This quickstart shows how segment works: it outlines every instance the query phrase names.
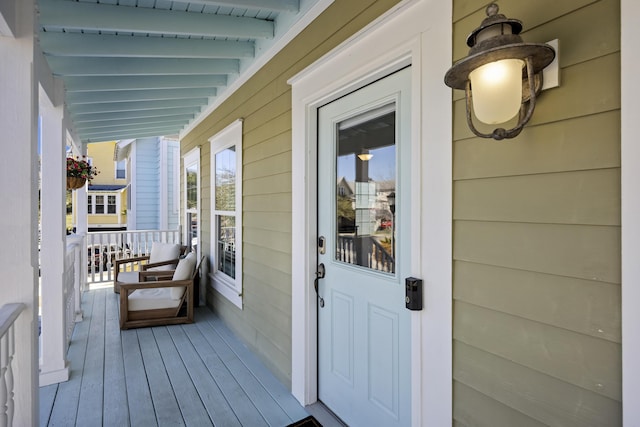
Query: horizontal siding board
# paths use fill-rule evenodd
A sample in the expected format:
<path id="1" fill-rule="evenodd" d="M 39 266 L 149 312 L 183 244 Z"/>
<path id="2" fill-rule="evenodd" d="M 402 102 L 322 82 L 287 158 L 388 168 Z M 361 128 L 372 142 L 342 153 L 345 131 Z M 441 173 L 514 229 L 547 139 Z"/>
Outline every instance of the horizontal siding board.
<path id="1" fill-rule="evenodd" d="M 256 267 L 249 270 L 245 270 L 244 275 L 245 279 L 251 284 L 252 290 L 255 294 L 253 298 L 267 304 L 274 309 L 283 312 L 289 312 L 291 309 L 291 277 L 279 271 Z M 275 276 L 279 276 L 279 278 L 271 279 Z"/>
<path id="2" fill-rule="evenodd" d="M 506 426 L 529 427 L 545 427 L 546 425 L 502 404 L 491 398 L 459 382 L 454 381 L 453 386 L 453 392 L 457 399 L 458 404 L 453 407 L 453 420 L 463 426 L 486 427 Z"/>
<path id="3" fill-rule="evenodd" d="M 270 122 L 283 114 L 291 115 L 291 91 L 289 87 L 287 91 L 281 93 L 277 93 L 270 84 L 266 89 L 268 92 L 264 99 L 270 101 L 251 113 L 247 118 L 246 128 L 243 130 L 247 134 L 251 134 L 265 124 Z M 259 99 L 264 94 L 259 93 L 252 99 Z"/>
<path id="4" fill-rule="evenodd" d="M 290 324 L 290 319 L 289 312 L 291 308 L 291 280 L 284 280 L 280 283 L 272 284 L 252 273 L 248 273 L 243 275 L 243 302 L 245 311 L 248 307 L 252 311 L 259 311 L 270 319 L 268 323 L 271 325 L 284 325 L 285 329 L 279 332 L 290 337 L 292 331 L 286 325 Z M 265 275 L 272 275 L 278 271 L 264 269 Z M 257 309 L 257 305 L 262 306 Z"/>
<path id="5" fill-rule="evenodd" d="M 504 404 L 549 426 L 578 427 L 610 427 L 621 426 L 621 403 L 558 379 L 535 371 L 513 362 L 454 340 L 454 379 Z"/>
<path id="6" fill-rule="evenodd" d="M 291 172 L 286 172 L 257 179 L 245 180 L 243 183 L 243 192 L 244 196 L 270 194 L 286 192 L 291 192 Z"/>
<path id="7" fill-rule="evenodd" d="M 250 132 L 245 132 L 243 137 L 246 142 L 248 147 L 251 147 L 260 142 L 274 137 L 283 133 L 291 131 L 291 110 L 286 110 L 268 122 L 259 124 L 257 127 Z M 251 122 L 251 117 L 244 120 L 250 122 Z"/>
<path id="8" fill-rule="evenodd" d="M 250 231 L 247 230 L 244 240 L 245 243 L 251 244 L 273 250 L 287 253 L 291 253 L 291 238 L 290 233 L 285 233 L 259 229 L 254 229 Z"/>
<path id="9" fill-rule="evenodd" d="M 468 219 L 481 220 L 571 224 L 620 225 L 620 170 L 616 168 L 595 170 L 484 179 L 459 181 L 454 183 L 454 219 Z"/>
<path id="10" fill-rule="evenodd" d="M 290 147 L 280 145 L 264 143 L 244 152 L 245 158 L 245 165 L 246 171 L 244 174 L 244 179 L 251 179 L 269 176 L 287 171 L 291 171 L 292 167 L 292 160 Z M 277 136 L 283 140 L 290 139 L 291 135 L 288 133 Z M 249 154 L 251 154 L 251 158 L 248 159 Z"/>
<path id="11" fill-rule="evenodd" d="M 243 215 L 243 228 L 245 232 L 245 236 L 251 233 L 251 229 L 260 229 L 285 233 L 291 233 L 290 214 L 279 212 L 245 212 Z"/>
<path id="12" fill-rule="evenodd" d="M 243 208 L 245 211 L 258 212 L 291 212 L 291 208 L 292 204 L 290 191 L 285 193 L 273 194 L 266 194 L 247 196 L 243 198 Z"/>
<path id="13" fill-rule="evenodd" d="M 274 310 L 257 300 L 248 298 L 248 301 L 245 301 L 245 308 L 247 318 L 255 328 L 258 333 L 265 337 L 271 337 L 272 344 L 281 354 L 286 355 L 290 351 L 291 333 L 291 323 L 290 316 L 286 313 L 281 312 Z M 271 320 L 268 322 L 263 321 L 267 316 Z"/>
<path id="14" fill-rule="evenodd" d="M 551 39 L 538 40 L 528 37 L 527 31 L 548 23 L 564 15 L 569 14 L 592 3 L 596 3 L 599 0 L 564 0 L 560 2 L 553 0 L 538 0 L 534 2 L 511 1 L 499 3 L 500 9 L 499 13 L 503 14 L 510 18 L 521 19 L 523 23 L 523 40 L 534 42 L 545 42 Z M 454 25 L 453 50 L 453 59 L 457 60 L 467 55 L 468 49 L 466 42 L 466 38 L 470 32 L 474 30 L 486 16 L 485 9 L 488 2 L 483 0 L 471 0 L 465 1 L 455 0 L 453 9 Z"/>
<path id="15" fill-rule="evenodd" d="M 274 269 L 269 265 L 260 263 L 255 261 L 246 265 L 244 269 L 244 277 L 249 278 L 255 283 L 254 289 L 260 294 L 264 293 L 266 288 L 270 292 L 274 292 L 279 293 L 285 296 L 286 304 L 290 308 L 291 302 L 290 298 L 291 292 L 291 273 Z M 285 308 L 279 305 L 284 300 L 279 296 L 269 301 L 269 304 L 276 305 L 281 309 Z M 286 296 L 289 296 L 288 301 Z"/>
<path id="16" fill-rule="evenodd" d="M 614 283 L 620 283 L 620 227 L 573 225 L 455 221 L 454 226 L 454 259 L 578 278 Z"/>
<path id="17" fill-rule="evenodd" d="M 244 154 L 244 161 L 246 165 L 255 164 L 255 162 L 264 160 L 283 153 L 290 152 L 291 150 L 291 129 L 287 129 L 279 133 L 266 137 L 255 138 L 256 143 L 249 147 L 245 147 Z"/>
<path id="18" fill-rule="evenodd" d="M 456 281 L 453 291 L 454 299 L 564 329 L 608 340 L 617 343 L 621 343 L 621 319 L 620 314 L 621 290 L 620 285 L 513 269 L 456 261 L 454 265 L 454 274 Z"/>
<path id="19" fill-rule="evenodd" d="M 553 377 L 621 402 L 621 348 L 620 344 L 550 326 L 458 301 L 454 309 L 454 321 L 456 325 L 454 339 Z M 573 363 L 567 364 L 567 359 Z"/>
<path id="20" fill-rule="evenodd" d="M 529 127 L 512 143 L 483 143 L 479 138 L 457 141 L 454 145 L 453 175 L 455 180 L 466 179 L 567 171 L 620 167 L 620 110 L 615 110 L 594 115 Z"/>
<path id="21" fill-rule="evenodd" d="M 544 25 L 525 32 L 523 36 L 525 40 L 545 42 L 555 39 L 559 39 L 559 66 L 563 68 L 620 51 L 620 0 L 599 0 L 576 10 L 572 13 L 561 16 L 554 20 L 549 22 Z"/>
<path id="22" fill-rule="evenodd" d="M 619 78 L 603 78 L 603 76 L 620 76 L 620 53 L 617 52 L 562 69 L 561 84 L 559 88 L 548 90 L 536 105 L 536 113 L 530 121 L 532 125 L 567 119 L 575 117 L 588 115 L 611 110 L 616 110 L 620 108 L 621 91 Z"/>
<path id="23" fill-rule="evenodd" d="M 291 258 L 290 253 L 273 251 L 274 249 L 257 246 L 246 243 L 244 244 L 243 253 L 244 259 L 249 262 L 255 261 L 264 264 L 270 265 L 275 269 L 285 272 L 291 272 Z"/>

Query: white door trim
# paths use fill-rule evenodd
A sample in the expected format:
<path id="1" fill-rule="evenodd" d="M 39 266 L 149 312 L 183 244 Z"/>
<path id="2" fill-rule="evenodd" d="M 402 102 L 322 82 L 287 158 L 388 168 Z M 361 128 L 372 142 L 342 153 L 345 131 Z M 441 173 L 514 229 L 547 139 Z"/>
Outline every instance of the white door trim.
<path id="1" fill-rule="evenodd" d="M 638 261 L 640 254 L 640 196 L 637 189 L 637 184 L 640 180 L 640 146 L 637 140 L 637 118 L 640 114 L 640 108 L 637 101 L 640 94 L 640 85 L 636 74 L 640 71 L 640 54 L 637 48 L 637 42 L 640 38 L 640 29 L 637 24 L 640 19 L 640 4 L 635 0 L 621 0 L 621 183 L 621 247 L 622 251 L 621 262 L 622 286 L 622 349 L 623 425 L 628 426 L 640 425 L 640 406 L 635 403 L 640 392 L 640 311 L 637 307 L 640 303 L 640 265 Z"/>
<path id="2" fill-rule="evenodd" d="M 412 274 L 425 280 L 424 311 L 412 313 L 412 425 L 450 425 L 452 417 L 452 294 L 451 290 L 452 262 L 452 120 L 451 115 L 452 93 L 443 83 L 443 76 L 451 64 L 452 0 L 408 0 L 401 3 L 343 44 L 290 80 L 292 87 L 292 236 L 292 359 L 292 393 L 303 405 L 317 402 L 317 315 L 316 296 L 312 288 L 316 259 L 317 109 L 326 103 L 359 88 L 408 64 L 412 64 L 412 138 L 414 195 L 413 199 L 422 203 L 413 207 L 412 233 L 420 236 L 412 250 Z"/>
<path id="3" fill-rule="evenodd" d="M 187 153 L 183 155 L 183 159 L 182 176 L 184 180 L 182 187 L 184 196 L 182 203 L 184 216 L 180 221 L 184 220 L 184 228 L 183 232 L 184 236 L 184 244 L 189 245 L 191 237 L 191 225 L 186 223 L 187 205 L 187 184 L 186 180 L 187 168 L 189 165 L 196 164 L 198 169 L 197 194 L 197 204 L 196 211 L 198 223 L 197 248 L 197 257 L 200 258 L 201 250 L 201 226 L 202 222 L 201 211 L 201 179 L 202 173 L 200 155 L 200 146 L 194 148 Z M 201 293 L 201 298 L 203 298 L 205 294 Z"/>

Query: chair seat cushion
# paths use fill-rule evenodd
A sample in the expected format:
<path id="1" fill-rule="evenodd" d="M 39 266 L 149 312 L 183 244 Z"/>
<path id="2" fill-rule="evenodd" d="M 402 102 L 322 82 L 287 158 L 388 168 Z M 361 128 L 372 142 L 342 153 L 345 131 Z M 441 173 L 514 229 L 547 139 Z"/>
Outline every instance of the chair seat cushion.
<path id="1" fill-rule="evenodd" d="M 139 273 L 134 271 L 135 272 L 119 272 L 117 278 L 118 276 L 118 282 L 125 283 L 135 283 L 139 282 Z"/>
<path id="2" fill-rule="evenodd" d="M 171 289 L 167 287 L 163 288 L 137 289 L 131 293 L 128 298 L 128 307 L 130 311 L 150 310 L 154 309 L 175 308 L 180 304 L 181 300 L 172 298 Z"/>

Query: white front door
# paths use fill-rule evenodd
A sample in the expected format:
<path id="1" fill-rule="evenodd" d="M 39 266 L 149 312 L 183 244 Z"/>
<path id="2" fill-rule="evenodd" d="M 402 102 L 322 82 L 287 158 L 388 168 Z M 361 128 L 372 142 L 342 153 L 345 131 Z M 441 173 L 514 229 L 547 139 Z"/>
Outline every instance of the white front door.
<path id="1" fill-rule="evenodd" d="M 319 238 L 318 263 L 325 276 L 318 281 L 318 336 L 319 342 L 318 387 L 319 399 L 350 426 L 390 426 L 411 425 L 410 347 L 410 313 L 405 307 L 405 280 L 410 270 L 411 217 L 409 196 L 411 192 L 410 172 L 411 158 L 410 121 L 411 69 L 405 68 L 320 108 L 318 119 L 318 234 Z"/>

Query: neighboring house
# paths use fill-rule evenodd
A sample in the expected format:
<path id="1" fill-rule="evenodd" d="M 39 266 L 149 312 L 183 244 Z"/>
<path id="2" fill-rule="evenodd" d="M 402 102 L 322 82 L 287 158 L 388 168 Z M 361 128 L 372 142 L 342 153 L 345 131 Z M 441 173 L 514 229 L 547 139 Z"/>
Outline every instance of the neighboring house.
<path id="1" fill-rule="evenodd" d="M 126 165 L 127 210 L 127 230 L 149 230 L 154 229 L 173 230 L 179 227 L 179 143 L 176 138 L 164 137 L 122 140 L 115 143 L 115 150 L 111 153 L 116 163 Z"/>
<path id="2" fill-rule="evenodd" d="M 87 156 L 93 166 L 97 168 L 99 173 L 89 184 L 87 190 L 87 213 L 88 231 L 111 231 L 127 229 L 127 190 L 126 186 L 127 178 L 126 162 L 115 162 L 113 154 L 116 141 L 96 144 L 89 144 L 87 148 Z"/>

